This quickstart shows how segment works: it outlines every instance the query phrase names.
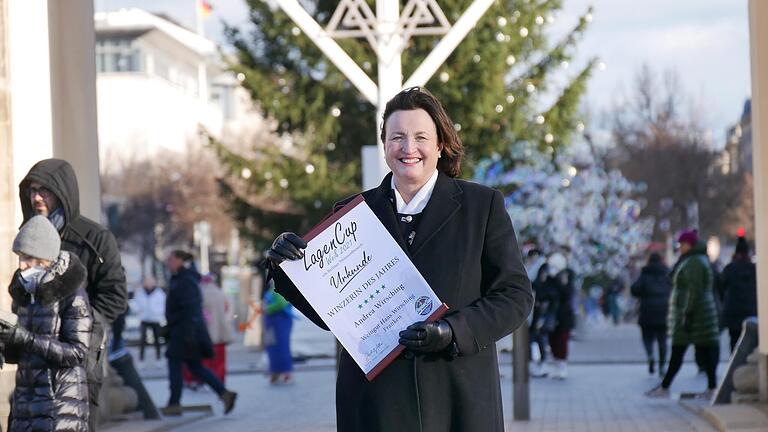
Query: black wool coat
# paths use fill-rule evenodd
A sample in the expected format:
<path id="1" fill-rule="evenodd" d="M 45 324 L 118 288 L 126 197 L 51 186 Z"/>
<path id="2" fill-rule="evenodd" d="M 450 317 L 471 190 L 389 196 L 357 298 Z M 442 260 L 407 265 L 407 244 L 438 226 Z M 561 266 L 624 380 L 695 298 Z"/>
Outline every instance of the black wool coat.
<path id="1" fill-rule="evenodd" d="M 170 280 L 168 295 L 166 301 L 166 319 L 169 333 L 166 357 L 190 360 L 196 360 L 213 357 L 213 345 L 208 333 L 202 310 L 202 296 L 199 284 L 200 276 L 195 270 L 188 268 L 181 268 Z"/>
<path id="2" fill-rule="evenodd" d="M 670 294 L 672 289 L 672 283 L 669 269 L 663 264 L 659 263 L 657 264 L 650 264 L 646 266 L 641 270 L 641 274 L 631 287 L 631 295 L 639 299 L 639 313 L 638 324 L 641 326 L 666 326 Z"/>
<path id="3" fill-rule="evenodd" d="M 721 275 L 721 282 L 724 293 L 724 303 L 722 313 L 722 325 L 729 328 L 736 327 L 740 328 L 744 320 L 748 317 L 753 316 L 757 316 L 757 297 L 756 274 L 756 265 L 747 259 L 740 259 L 734 260 L 726 266 Z"/>
<path id="4" fill-rule="evenodd" d="M 401 355 L 370 383 L 347 352 L 341 352 L 336 388 L 337 426 L 339 432 L 416 431 L 478 431 L 491 432 L 504 430 L 499 374 L 495 342 L 524 323 L 532 308 L 533 297 L 512 224 L 505 208 L 501 192 L 473 183 L 454 179 L 440 173 L 429 203 L 425 209 L 412 246 L 408 249 L 399 229 L 391 197 L 391 172 L 377 188 L 362 192 L 365 201 L 410 258 L 440 299 L 450 307 L 444 318 L 451 326 L 460 354 L 455 359 L 444 353 L 421 355 L 411 358 Z M 326 329 L 324 322 L 280 269 L 272 273 L 277 291 L 319 326 Z"/>
<path id="5" fill-rule="evenodd" d="M 573 300 L 575 291 L 574 282 L 574 274 L 573 270 L 567 269 L 563 271 L 568 273 L 569 282 L 565 284 L 561 282 L 559 275 L 555 280 L 555 284 L 557 291 L 557 296 L 556 325 L 555 332 L 565 332 L 573 330 L 576 324 L 575 313 L 573 306 Z"/>
<path id="6" fill-rule="evenodd" d="M 12 409 L 9 418 L 9 432 L 49 431 L 88 432 L 89 398 L 85 365 L 92 326 L 92 319 L 87 295 L 85 291 L 86 271 L 76 256 L 71 255 L 69 266 L 65 272 L 52 280 L 39 286 L 33 301 L 32 297 L 18 281 L 18 270 L 9 288 L 12 299 L 12 310 L 18 315 L 19 325 L 34 334 L 34 341 L 28 346 L 6 346 L 5 351 L 7 361 L 18 364 L 15 389 L 11 399 Z"/>

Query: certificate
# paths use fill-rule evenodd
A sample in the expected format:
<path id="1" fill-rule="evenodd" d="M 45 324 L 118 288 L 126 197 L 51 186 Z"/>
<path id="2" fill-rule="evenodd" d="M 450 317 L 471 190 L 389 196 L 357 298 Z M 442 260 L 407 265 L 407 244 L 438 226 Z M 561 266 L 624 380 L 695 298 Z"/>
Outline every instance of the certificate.
<path id="1" fill-rule="evenodd" d="M 292 261 L 284 261 L 280 266 L 315 310 L 365 374 L 368 380 L 372 380 L 403 351 L 404 347 L 399 344 L 399 332 L 415 322 L 438 320 L 448 309 L 439 299 L 399 245 L 364 201 L 362 195 L 358 197 L 324 221 L 303 238 L 308 244 L 303 259 Z"/>

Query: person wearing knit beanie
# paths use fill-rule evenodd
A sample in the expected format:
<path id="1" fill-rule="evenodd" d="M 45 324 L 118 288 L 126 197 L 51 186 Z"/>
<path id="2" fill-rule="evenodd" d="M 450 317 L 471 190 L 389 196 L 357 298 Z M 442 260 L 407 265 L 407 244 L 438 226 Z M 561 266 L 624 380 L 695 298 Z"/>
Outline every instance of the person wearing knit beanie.
<path id="1" fill-rule="evenodd" d="M 44 215 L 30 217 L 20 229 L 13 242 L 12 249 L 19 256 L 18 268 L 8 287 L 13 314 L 0 313 L 0 345 L 3 354 L 17 365 L 13 393 L 10 398 L 11 409 L 8 415 L 8 431 L 32 430 L 88 432 L 89 410 L 89 394 L 87 385 L 85 357 L 90 343 L 93 319 L 86 291 L 87 272 L 77 256 L 61 249 L 60 236 L 53 224 Z"/>
<path id="2" fill-rule="evenodd" d="M 748 243 L 745 237 L 743 236 L 739 236 L 741 237 L 738 237 L 735 250 L 735 254 L 748 256 L 750 252 L 750 248 Z"/>
<path id="3" fill-rule="evenodd" d="M 51 262 L 56 261 L 59 255 L 61 247 L 61 240 L 58 232 L 51 222 L 44 216 L 39 215 L 33 217 L 22 226 L 19 232 L 14 240 L 12 249 L 14 253 Z"/>
<path id="4" fill-rule="evenodd" d="M 679 235 L 678 239 L 678 243 L 683 244 L 687 244 L 693 246 L 698 243 L 699 239 L 698 231 L 694 229 L 684 231 Z"/>

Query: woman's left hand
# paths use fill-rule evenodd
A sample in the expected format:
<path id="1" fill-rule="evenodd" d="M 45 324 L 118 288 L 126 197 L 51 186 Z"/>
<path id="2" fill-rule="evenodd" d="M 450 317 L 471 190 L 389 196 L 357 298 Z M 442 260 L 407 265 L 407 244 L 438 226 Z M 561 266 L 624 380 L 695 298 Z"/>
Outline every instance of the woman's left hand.
<path id="1" fill-rule="evenodd" d="M 34 339 L 34 335 L 22 327 L 7 322 L 3 320 L 0 320 L 0 341 L 5 345 L 17 345 L 26 346 Z"/>
<path id="2" fill-rule="evenodd" d="M 410 325 L 407 329 L 400 332 L 400 336 L 399 343 L 412 352 L 421 353 L 439 352 L 447 348 L 453 340 L 453 332 L 447 321 L 443 320 L 435 322 L 420 322 Z"/>

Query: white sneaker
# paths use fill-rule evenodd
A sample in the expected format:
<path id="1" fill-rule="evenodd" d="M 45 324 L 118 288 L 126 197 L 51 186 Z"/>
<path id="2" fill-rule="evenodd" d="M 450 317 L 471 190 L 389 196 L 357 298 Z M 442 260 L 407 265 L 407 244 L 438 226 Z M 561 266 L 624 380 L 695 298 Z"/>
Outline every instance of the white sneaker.
<path id="1" fill-rule="evenodd" d="M 548 373 L 543 363 L 539 363 L 533 362 L 535 363 L 532 363 L 529 370 L 530 370 L 530 376 L 536 378 L 547 377 Z"/>
<path id="2" fill-rule="evenodd" d="M 555 363 L 554 370 L 551 375 L 554 379 L 563 380 L 567 379 L 568 375 L 567 368 L 567 361 L 561 360 L 557 360 Z"/>
<path id="3" fill-rule="evenodd" d="M 644 393 L 647 397 L 656 398 L 669 398 L 670 394 L 669 390 L 662 388 L 661 385 L 658 386 Z"/>

